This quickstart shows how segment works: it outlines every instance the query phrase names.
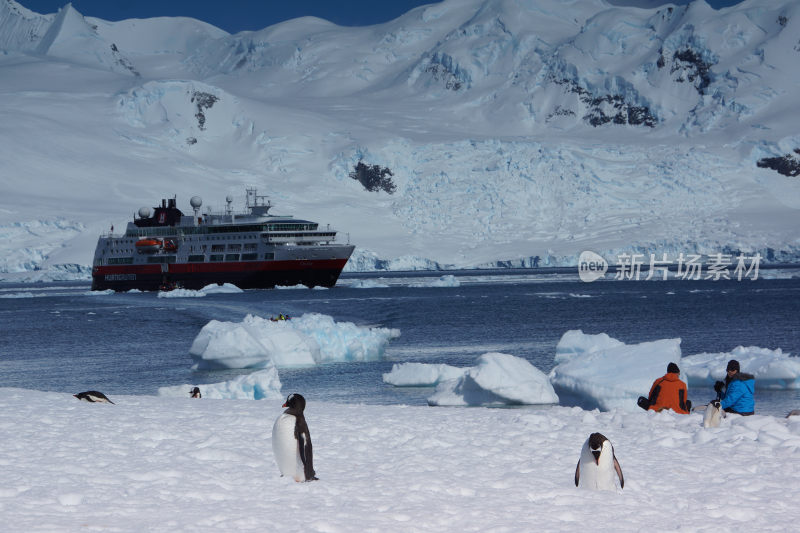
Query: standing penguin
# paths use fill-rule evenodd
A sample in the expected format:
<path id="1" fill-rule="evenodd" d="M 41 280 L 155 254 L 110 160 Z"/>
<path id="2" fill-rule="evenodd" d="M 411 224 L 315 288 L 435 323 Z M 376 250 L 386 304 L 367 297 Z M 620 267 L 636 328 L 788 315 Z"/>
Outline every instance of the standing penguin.
<path id="1" fill-rule="evenodd" d="M 313 455 L 309 429 L 303 414 L 306 402 L 304 397 L 299 394 L 290 394 L 282 407 L 288 407 L 278 418 L 274 424 L 272 434 L 272 444 L 274 456 L 281 474 L 291 477 L 298 482 L 317 480 L 313 466 Z"/>
<path id="2" fill-rule="evenodd" d="M 605 436 L 599 433 L 592 433 L 583 445 L 575 473 L 575 485 L 590 489 L 609 490 L 615 490 L 614 471 L 619 478 L 620 488 L 624 488 L 624 477 L 620 466 L 615 456 L 612 444 Z"/>

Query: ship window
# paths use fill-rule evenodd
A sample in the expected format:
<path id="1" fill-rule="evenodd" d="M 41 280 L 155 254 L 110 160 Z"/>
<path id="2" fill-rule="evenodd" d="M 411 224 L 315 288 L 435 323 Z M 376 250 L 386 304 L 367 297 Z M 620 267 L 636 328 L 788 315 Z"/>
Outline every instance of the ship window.
<path id="1" fill-rule="evenodd" d="M 274 252 L 266 252 L 264 258 L 266 260 L 274 260 Z"/>
<path id="2" fill-rule="evenodd" d="M 246 243 L 244 246 L 244 250 L 246 251 L 250 251 L 257 250 L 258 246 L 258 244 L 256 243 Z"/>
<path id="3" fill-rule="evenodd" d="M 110 265 L 127 264 L 132 264 L 133 262 L 133 258 L 131 257 L 119 257 L 115 258 L 109 258 L 108 260 L 108 264 Z"/>
<path id="4" fill-rule="evenodd" d="M 204 259 L 204 255 L 189 255 L 188 258 L 188 262 L 204 262 L 205 258 Z"/>
<path id="5" fill-rule="evenodd" d="M 226 254 L 225 257 L 225 261 L 239 261 L 240 254 Z"/>
<path id="6" fill-rule="evenodd" d="M 240 251 L 241 249 L 241 244 L 229 244 L 228 247 L 227 247 L 229 251 Z"/>
<path id="7" fill-rule="evenodd" d="M 209 260 L 213 262 L 220 261 L 222 261 L 224 256 L 221 254 L 212 254 L 211 256 L 210 254 Z"/>
<path id="8" fill-rule="evenodd" d="M 169 256 L 147 256 L 147 263 L 176 263 L 176 256 L 171 255 Z"/>
<path id="9" fill-rule="evenodd" d="M 257 260 L 257 254 L 255 253 L 244 253 L 246 254 L 242 254 L 241 259 L 246 261 L 253 260 Z"/>
<path id="10" fill-rule="evenodd" d="M 223 252 L 225 248 L 224 245 L 215 245 L 217 244 L 213 245 L 211 251 L 214 252 Z"/>

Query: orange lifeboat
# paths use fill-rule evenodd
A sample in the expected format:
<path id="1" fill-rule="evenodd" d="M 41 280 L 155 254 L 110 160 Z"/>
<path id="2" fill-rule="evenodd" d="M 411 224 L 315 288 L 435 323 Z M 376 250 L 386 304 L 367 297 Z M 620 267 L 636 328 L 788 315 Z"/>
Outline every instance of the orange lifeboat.
<path id="1" fill-rule="evenodd" d="M 149 238 L 144 238 L 139 240 L 135 244 L 136 249 L 140 253 L 155 253 L 160 249 L 162 244 L 160 240 Z"/>

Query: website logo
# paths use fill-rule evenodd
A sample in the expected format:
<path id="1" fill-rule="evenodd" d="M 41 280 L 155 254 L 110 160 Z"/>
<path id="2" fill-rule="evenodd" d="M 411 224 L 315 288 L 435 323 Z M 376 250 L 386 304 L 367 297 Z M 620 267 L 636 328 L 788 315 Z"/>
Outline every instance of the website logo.
<path id="1" fill-rule="evenodd" d="M 578 266 L 578 271 L 581 281 L 586 282 L 593 282 L 603 277 L 608 269 L 608 263 L 603 257 L 596 253 L 591 251 L 584 251 L 579 255 Z"/>

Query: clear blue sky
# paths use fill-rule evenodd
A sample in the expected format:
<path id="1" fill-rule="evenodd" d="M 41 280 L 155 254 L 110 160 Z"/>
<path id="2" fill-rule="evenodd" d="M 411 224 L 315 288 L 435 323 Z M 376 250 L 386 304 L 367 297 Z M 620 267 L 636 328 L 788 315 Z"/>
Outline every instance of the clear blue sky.
<path id="1" fill-rule="evenodd" d="M 214 1 L 200 0 L 71 0 L 72 6 L 85 16 L 94 17 L 109 21 L 115 21 L 132 18 L 146 18 L 162 16 L 183 16 L 195 18 L 211 24 L 231 33 L 248 30 L 259 30 L 276 23 L 298 17 L 311 15 L 345 26 L 363 26 L 389 21 L 420 5 L 438 3 L 438 0 L 218 0 Z M 70 0 L 15 0 L 20 4 L 33 11 L 42 14 L 55 13 Z"/>
<path id="2" fill-rule="evenodd" d="M 439 0 L 212 0 L 72 0 L 72 6 L 84 15 L 110 21 L 115 21 L 132 18 L 146 18 L 162 16 L 183 16 L 195 18 L 209 23 L 231 33 L 248 30 L 259 30 L 276 23 L 303 16 L 312 15 L 343 26 L 363 26 L 389 21 L 420 5 L 435 3 Z M 25 7 L 40 14 L 54 13 L 69 0 L 16 0 Z M 706 0 L 712 7 L 717 8 L 733 5 L 742 0 Z M 653 0 L 609 0 L 611 3 L 626 4 L 641 2 L 653 3 Z M 671 0 L 677 4 L 687 3 L 687 0 Z"/>

